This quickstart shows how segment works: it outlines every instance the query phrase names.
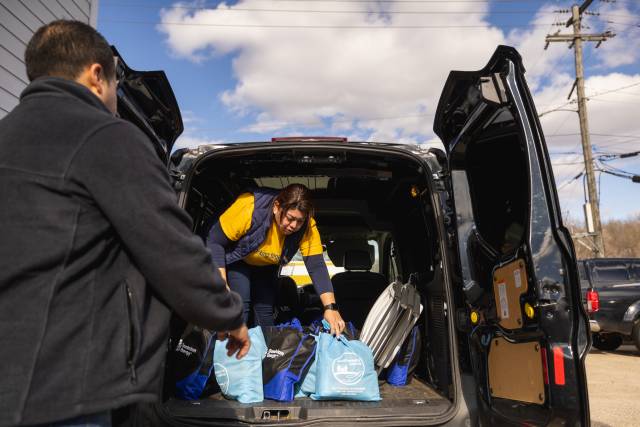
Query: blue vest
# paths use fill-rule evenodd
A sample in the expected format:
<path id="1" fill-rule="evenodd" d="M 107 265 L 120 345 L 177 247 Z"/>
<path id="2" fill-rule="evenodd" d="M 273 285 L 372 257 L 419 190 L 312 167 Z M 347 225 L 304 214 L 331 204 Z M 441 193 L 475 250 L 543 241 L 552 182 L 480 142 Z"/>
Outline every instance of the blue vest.
<path id="1" fill-rule="evenodd" d="M 273 203 L 279 191 L 271 189 L 259 188 L 250 191 L 254 196 L 254 207 L 252 215 L 250 227 L 246 234 L 237 241 L 227 247 L 225 253 L 225 260 L 227 265 L 242 259 L 257 249 L 264 241 L 268 231 L 272 224 L 273 218 Z M 296 232 L 285 237 L 284 246 L 281 255 L 279 265 L 286 265 L 293 257 L 299 248 L 300 243 L 309 223 L 308 219 L 302 227 Z"/>

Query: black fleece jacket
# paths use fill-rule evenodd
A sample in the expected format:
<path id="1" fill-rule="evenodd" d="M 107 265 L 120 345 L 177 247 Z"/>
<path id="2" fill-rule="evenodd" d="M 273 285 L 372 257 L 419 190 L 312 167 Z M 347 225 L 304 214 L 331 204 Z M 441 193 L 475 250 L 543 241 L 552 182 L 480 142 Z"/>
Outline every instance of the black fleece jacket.
<path id="1" fill-rule="evenodd" d="M 192 233 L 190 217 L 177 205 L 167 171 L 144 134 L 131 124 L 112 116 L 98 98 L 82 85 L 63 79 L 42 77 L 25 88 L 19 105 L 0 122 L 0 426 L 43 423 L 113 408 L 138 401 L 154 401 L 158 396 L 162 381 L 171 306 L 184 319 L 211 330 L 231 330 L 242 325 L 242 305 L 239 295 L 227 291 L 201 239 Z"/>

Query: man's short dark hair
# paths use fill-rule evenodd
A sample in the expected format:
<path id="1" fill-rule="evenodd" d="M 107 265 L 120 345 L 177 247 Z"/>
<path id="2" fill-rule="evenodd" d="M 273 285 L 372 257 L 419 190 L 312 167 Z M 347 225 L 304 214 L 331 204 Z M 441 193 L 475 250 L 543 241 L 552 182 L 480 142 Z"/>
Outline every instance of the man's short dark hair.
<path id="1" fill-rule="evenodd" d="M 87 66 L 97 63 L 102 66 L 105 78 L 111 81 L 115 79 L 115 68 L 112 50 L 103 36 L 92 27 L 79 21 L 63 20 L 56 20 L 39 28 L 32 37 L 27 46 L 25 54 L 25 60 L 27 75 L 30 81 L 43 76 L 52 76 L 75 80 Z"/>

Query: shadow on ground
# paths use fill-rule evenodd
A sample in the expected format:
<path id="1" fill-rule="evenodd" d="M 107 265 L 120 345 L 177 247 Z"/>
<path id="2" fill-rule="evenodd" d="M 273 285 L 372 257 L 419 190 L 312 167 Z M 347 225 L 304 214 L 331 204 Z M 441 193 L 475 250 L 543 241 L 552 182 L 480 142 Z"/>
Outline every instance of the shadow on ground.
<path id="1" fill-rule="evenodd" d="M 640 357 L 640 351 L 633 345 L 623 345 L 614 351 L 605 351 L 599 350 L 593 347 L 590 352 L 592 354 L 613 354 L 623 356 Z"/>

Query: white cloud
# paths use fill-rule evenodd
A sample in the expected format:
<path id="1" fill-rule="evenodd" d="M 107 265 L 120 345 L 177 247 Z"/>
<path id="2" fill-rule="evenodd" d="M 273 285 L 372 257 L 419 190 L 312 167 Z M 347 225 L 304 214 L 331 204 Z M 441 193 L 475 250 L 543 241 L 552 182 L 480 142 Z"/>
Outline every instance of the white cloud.
<path id="1" fill-rule="evenodd" d="M 183 135 L 178 138 L 173 147 L 171 151 L 175 151 L 182 148 L 195 148 L 201 145 L 216 144 L 221 144 L 225 141 L 215 139 L 205 138 L 196 137 L 187 135 Z"/>
<path id="2" fill-rule="evenodd" d="M 406 3 L 341 3 L 321 4 L 303 1 L 284 5 L 270 4 L 268 8 L 341 10 L 359 13 L 298 13 L 249 12 L 238 9 L 265 9 L 264 3 L 256 0 L 246 0 L 230 6 L 223 3 L 215 9 L 200 10 L 173 8 L 163 10 L 160 17 L 164 23 L 181 23 L 198 25 L 159 25 L 173 54 L 197 62 L 214 55 L 235 52 L 233 67 L 237 85 L 221 94 L 221 101 L 231 110 L 239 114 L 250 114 L 257 121 L 247 130 L 271 132 L 292 127 L 334 126 L 360 133 L 373 133 L 385 140 L 398 139 L 424 140 L 432 135 L 432 121 L 440 92 L 450 69 L 477 69 L 483 66 L 497 45 L 504 42 L 503 33 L 496 28 L 405 29 L 374 28 L 389 25 L 395 26 L 438 25 L 488 25 L 484 14 L 420 15 L 386 13 L 416 10 L 445 11 L 486 10 L 487 4 L 433 3 L 426 6 Z M 242 28 L 209 27 L 204 25 L 228 25 L 234 23 L 258 25 L 332 26 L 334 29 Z M 371 28 L 347 28 L 355 26 Z"/>
<path id="3" fill-rule="evenodd" d="M 202 118 L 198 116 L 195 112 L 188 110 L 182 110 L 181 113 L 183 124 L 188 125 L 194 125 L 202 122 Z"/>
<path id="4" fill-rule="evenodd" d="M 568 66 L 573 64 L 565 43 L 550 43 L 545 50 L 545 37 L 549 34 L 556 33 L 560 27 L 552 25 L 557 20 L 557 16 L 551 13 L 558 8 L 556 4 L 542 5 L 531 21 L 532 26 L 525 29 L 515 29 L 509 32 L 506 38 L 506 43 L 516 47 L 522 56 L 526 72 L 527 83 L 533 92 L 538 91 L 542 84 L 548 84 L 548 78 L 554 78 L 560 72 L 566 72 Z"/>
<path id="5" fill-rule="evenodd" d="M 594 49 L 594 53 L 603 68 L 632 64 L 640 58 L 640 39 L 637 26 L 638 22 L 637 11 L 635 12 L 630 9 L 631 3 L 623 3 L 603 3 L 599 8 L 600 15 L 596 17 L 592 17 L 586 22 L 593 22 L 595 28 L 591 28 L 590 32 L 597 33 L 607 30 L 611 30 L 615 34 L 614 38 L 609 39 L 602 44 L 600 48 Z"/>
<path id="6" fill-rule="evenodd" d="M 166 42 L 174 55 L 198 62 L 216 55 L 234 53 L 233 63 L 236 85 L 220 94 L 220 99 L 230 110 L 253 119 L 254 123 L 243 129 L 250 132 L 275 133 L 281 130 L 308 128 L 333 129 L 347 133 L 366 134 L 386 141 L 395 140 L 423 141 L 432 137 L 433 114 L 444 82 L 451 69 L 477 69 L 483 66 L 497 45 L 503 43 L 516 45 L 523 57 L 529 82 L 539 111 L 546 111 L 563 103 L 573 83 L 573 54 L 563 43 L 553 43 L 544 51 L 544 36 L 556 27 L 550 26 L 557 4 L 543 5 L 532 19 L 532 26 L 504 34 L 500 29 L 488 26 L 486 15 L 489 6 L 485 3 L 436 3 L 418 6 L 410 3 L 334 3 L 330 5 L 302 0 L 292 4 L 270 4 L 269 8 L 346 11 L 356 13 L 278 13 L 265 11 L 264 3 L 257 0 L 245 0 L 232 5 L 221 3 L 215 8 L 189 8 L 195 3 L 177 3 L 175 7 L 162 9 L 159 30 L 166 35 Z M 630 109 L 619 105 L 595 105 L 618 99 L 613 96 L 589 103 L 591 128 L 602 133 L 612 130 L 628 132 L 635 126 Z M 572 113 L 555 112 L 542 119 L 546 134 L 577 132 L 577 119 L 568 118 Z M 625 53 L 611 40 L 597 51 L 605 64 L 626 63 L 640 53 L 640 48 Z M 608 88 L 638 78 L 617 74 L 589 77 L 587 84 L 596 88 Z M 407 29 L 380 29 L 385 25 L 399 26 L 424 25 L 479 25 L 487 28 Z M 602 9 L 610 15 L 589 18 L 601 23 L 613 15 L 622 19 L 632 14 L 623 6 L 603 5 Z M 417 15 L 387 13 L 413 11 L 422 7 L 435 12 L 470 11 L 486 13 Z M 340 27 L 331 29 L 307 28 L 258 28 L 283 25 Z M 616 39 L 634 45 L 640 42 L 640 37 L 620 36 Z M 603 111 L 611 112 L 615 108 L 615 120 L 610 120 L 594 112 Z M 247 27 L 222 27 L 210 26 L 241 24 Z M 563 108 L 576 108 L 574 103 Z"/>
<path id="7" fill-rule="evenodd" d="M 609 135 L 640 135 L 640 122 L 637 115 L 640 110 L 640 85 L 621 90 L 616 90 L 640 82 L 640 73 L 633 75 L 611 73 L 604 75 L 598 75 L 587 78 L 585 82 L 586 93 L 590 100 L 587 102 L 588 122 L 592 145 L 596 147 L 622 149 L 626 143 L 619 144 L 625 138 L 616 138 Z M 580 146 L 578 113 L 563 111 L 554 111 L 543 116 L 541 120 L 550 150 L 556 150 L 576 148 Z M 576 102 L 565 105 L 567 96 L 572 84 L 572 77 L 566 76 L 555 84 L 551 84 L 535 95 L 536 103 L 545 105 L 545 108 L 538 108 L 542 111 L 552 110 L 556 107 L 561 106 L 561 110 L 570 109 L 577 110 Z M 640 146 L 640 139 L 634 146 Z M 613 92 L 602 94 L 609 91 Z"/>
<path id="8" fill-rule="evenodd" d="M 552 21 L 568 17 L 549 13 L 558 8 L 556 1 L 542 5 L 530 22 L 532 26 L 506 32 L 487 23 L 489 3 L 360 3 L 299 1 L 288 3 L 265 3 L 258 0 L 242 0 L 232 6 L 222 3 L 214 9 L 172 8 L 163 9 L 158 30 L 166 36 L 166 44 L 174 55 L 197 63 L 223 55 L 231 55 L 235 84 L 219 95 L 221 102 L 231 111 L 252 121 L 242 130 L 280 136 L 314 133 L 313 129 L 359 140 L 427 143 L 441 146 L 432 133 L 433 117 L 441 90 L 450 70 L 475 70 L 484 66 L 498 44 L 514 44 L 523 57 L 527 78 L 539 112 L 558 109 L 541 117 L 550 152 L 576 152 L 566 158 L 579 160 L 581 151 L 577 113 L 560 110 L 576 109 L 576 103 L 565 104 L 574 79 L 573 51 L 563 43 L 552 43 L 544 50 L 545 36 L 559 28 L 564 35 L 572 30 L 550 25 Z M 614 151 L 640 145 L 640 140 L 627 139 L 596 135 L 640 135 L 639 104 L 640 86 L 631 89 L 593 97 L 588 103 L 589 121 L 593 146 Z M 614 67 L 638 62 L 640 55 L 640 38 L 637 31 L 621 32 L 589 55 L 600 63 L 595 69 L 587 69 L 586 92 L 590 96 L 640 81 L 640 73 L 628 74 L 616 73 Z M 592 33 L 606 30 L 613 15 L 621 22 L 634 13 L 619 5 L 601 4 L 602 17 L 588 17 Z M 563 207 L 570 206 L 574 216 L 581 217 L 582 179 L 576 179 L 560 189 Z M 557 165 L 554 169 L 558 185 L 579 173 L 580 165 Z M 349 11 L 357 13 L 281 13 L 242 10 L 268 8 Z M 484 13 L 415 15 L 387 13 L 420 10 L 434 11 L 479 11 Z M 386 25 L 399 26 L 442 25 L 452 27 L 444 29 L 382 29 Z M 282 26 L 329 26 L 341 28 L 272 28 Z M 180 144 L 195 144 L 198 139 L 183 137 Z M 485 27 L 471 29 L 453 28 L 461 25 Z M 553 156 L 553 162 L 563 163 L 563 157 Z M 227 27 L 239 23 L 246 27 Z"/>

